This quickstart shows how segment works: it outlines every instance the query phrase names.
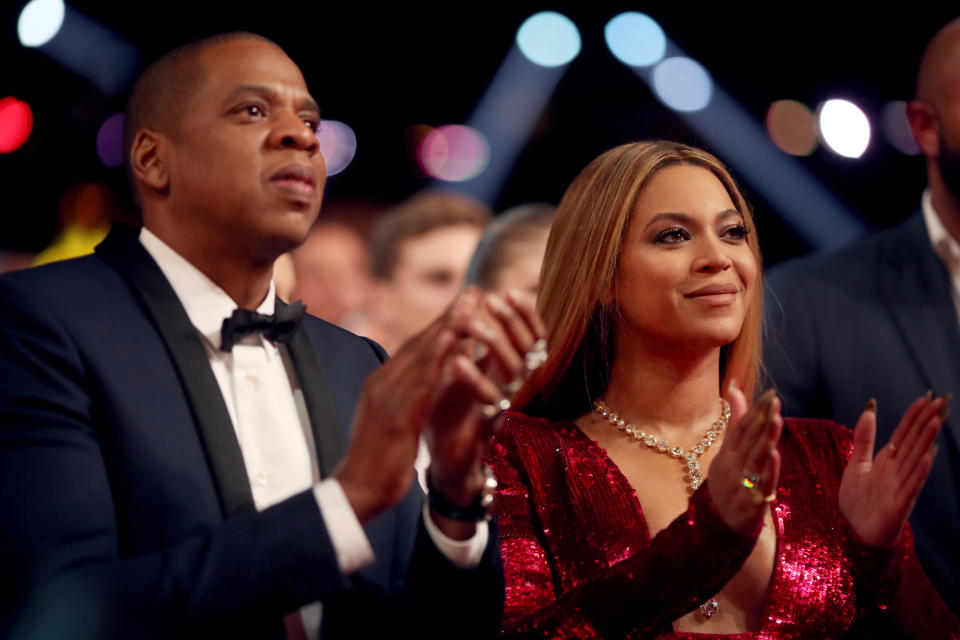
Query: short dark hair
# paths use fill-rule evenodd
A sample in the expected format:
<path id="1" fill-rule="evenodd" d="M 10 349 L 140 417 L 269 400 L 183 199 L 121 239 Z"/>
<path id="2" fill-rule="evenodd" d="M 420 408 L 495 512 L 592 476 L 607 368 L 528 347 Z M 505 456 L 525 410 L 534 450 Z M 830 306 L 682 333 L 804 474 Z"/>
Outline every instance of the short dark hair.
<path id="1" fill-rule="evenodd" d="M 529 203 L 515 206 L 499 215 L 495 221 L 486 229 L 476 248 L 467 271 L 465 283 L 489 290 L 495 287 L 499 274 L 514 255 L 516 246 L 544 236 L 552 224 L 556 206 L 544 203 Z"/>
<path id="2" fill-rule="evenodd" d="M 440 228 L 461 225 L 469 225 L 484 229 L 490 222 L 492 215 L 488 207 L 477 200 L 461 194 L 445 191 L 427 190 L 416 194 L 406 201 L 389 210 L 376 222 L 371 235 L 371 254 L 374 277 L 383 280 L 390 280 L 399 259 L 400 247 L 405 240 L 420 236 Z"/>
<path id="3" fill-rule="evenodd" d="M 189 42 L 166 53 L 153 62 L 139 75 L 132 88 L 127 102 L 124 121 L 124 163 L 131 192 L 135 202 L 139 203 L 136 185 L 130 163 L 130 152 L 137 132 L 144 128 L 169 130 L 183 114 L 186 105 L 204 81 L 204 72 L 199 63 L 200 55 L 210 47 L 239 40 L 258 40 L 279 47 L 274 41 L 255 33 L 238 31 L 218 34 Z"/>

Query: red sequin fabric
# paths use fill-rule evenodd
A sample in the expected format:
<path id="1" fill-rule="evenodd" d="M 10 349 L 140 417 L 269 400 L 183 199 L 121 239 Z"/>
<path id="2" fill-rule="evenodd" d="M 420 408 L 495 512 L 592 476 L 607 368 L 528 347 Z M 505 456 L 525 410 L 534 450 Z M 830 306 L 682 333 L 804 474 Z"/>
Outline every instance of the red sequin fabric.
<path id="1" fill-rule="evenodd" d="M 738 570 L 750 552 L 755 538 L 738 534 L 726 526 L 709 498 L 709 480 L 692 495 L 687 511 L 650 540 L 642 509 L 626 478 L 601 449 L 573 424 L 557 423 L 510 412 L 487 457 L 500 482 L 495 507 L 506 580 L 506 605 L 503 634 L 512 637 L 561 638 L 663 638 L 701 640 L 712 638 L 959 638 L 960 626 L 925 577 L 913 551 L 909 528 L 893 550 L 870 549 L 855 544 L 839 511 L 837 494 L 842 471 L 852 450 L 849 430 L 828 421 L 788 419 L 781 439 L 782 471 L 776 499 L 771 505 L 777 541 L 774 569 L 760 629 L 737 635 L 674 633 L 671 622 L 717 593 Z"/>

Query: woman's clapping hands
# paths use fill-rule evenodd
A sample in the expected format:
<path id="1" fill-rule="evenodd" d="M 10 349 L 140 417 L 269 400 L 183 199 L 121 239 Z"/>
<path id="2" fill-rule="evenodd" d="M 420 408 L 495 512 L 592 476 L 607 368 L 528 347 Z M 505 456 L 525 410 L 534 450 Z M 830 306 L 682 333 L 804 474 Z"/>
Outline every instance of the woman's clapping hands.
<path id="1" fill-rule="evenodd" d="M 931 468 L 936 452 L 933 444 L 946 418 L 951 396 L 935 398 L 929 393 L 914 402 L 902 418 L 889 443 L 874 456 L 877 403 L 871 400 L 858 421 L 854 433 L 854 447 L 852 456 L 843 475 L 839 491 L 839 503 L 841 512 L 847 520 L 859 542 L 872 547 L 889 547 L 897 542 Z"/>

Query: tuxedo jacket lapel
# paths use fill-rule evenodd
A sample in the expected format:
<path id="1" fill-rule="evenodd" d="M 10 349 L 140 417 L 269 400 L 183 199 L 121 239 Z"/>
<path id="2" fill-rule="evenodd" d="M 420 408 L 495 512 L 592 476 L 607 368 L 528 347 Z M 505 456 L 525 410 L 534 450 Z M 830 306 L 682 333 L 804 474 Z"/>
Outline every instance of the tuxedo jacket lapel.
<path id="1" fill-rule="evenodd" d="M 907 231 L 897 244 L 888 247 L 887 258 L 880 276 L 885 300 L 908 344 L 929 388 L 941 393 L 960 390 L 960 326 L 951 293 L 951 285 L 948 274 L 937 256 L 931 248 L 922 217 L 916 214 L 904 227 Z M 876 345 L 881 351 L 884 345 Z"/>
<path id="2" fill-rule="evenodd" d="M 218 493 L 224 517 L 256 509 L 254 504 L 239 444 L 218 384 L 210 366 L 206 352 L 196 330 L 170 284 L 152 258 L 139 242 L 137 229 L 116 224 L 108 236 L 96 249 L 98 255 L 117 269 L 137 292 L 168 348 L 181 380 L 197 425 Z"/>
<path id="3" fill-rule="evenodd" d="M 313 344 L 305 327 L 301 326 L 291 339 L 287 349 L 301 388 L 311 424 L 316 450 L 316 457 L 321 477 L 328 477 L 345 454 L 345 447 L 338 416 L 325 373 L 319 361 Z M 276 302 L 277 309 L 286 304 L 278 298 Z"/>

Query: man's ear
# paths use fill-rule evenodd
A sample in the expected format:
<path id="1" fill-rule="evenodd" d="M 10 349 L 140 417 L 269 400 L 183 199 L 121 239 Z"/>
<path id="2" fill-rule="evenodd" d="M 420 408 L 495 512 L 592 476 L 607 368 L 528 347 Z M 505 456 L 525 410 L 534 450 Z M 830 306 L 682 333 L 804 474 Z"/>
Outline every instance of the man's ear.
<path id="1" fill-rule="evenodd" d="M 912 135 L 925 156 L 932 158 L 938 157 L 939 151 L 939 122 L 933 107 L 925 102 L 915 100 L 908 103 L 906 109 L 907 117 Z"/>
<path id="2" fill-rule="evenodd" d="M 164 152 L 166 148 L 165 139 L 159 132 L 141 128 L 137 133 L 131 148 L 131 168 L 134 178 L 147 189 L 165 194 L 169 189 L 169 176 L 164 159 Z"/>

